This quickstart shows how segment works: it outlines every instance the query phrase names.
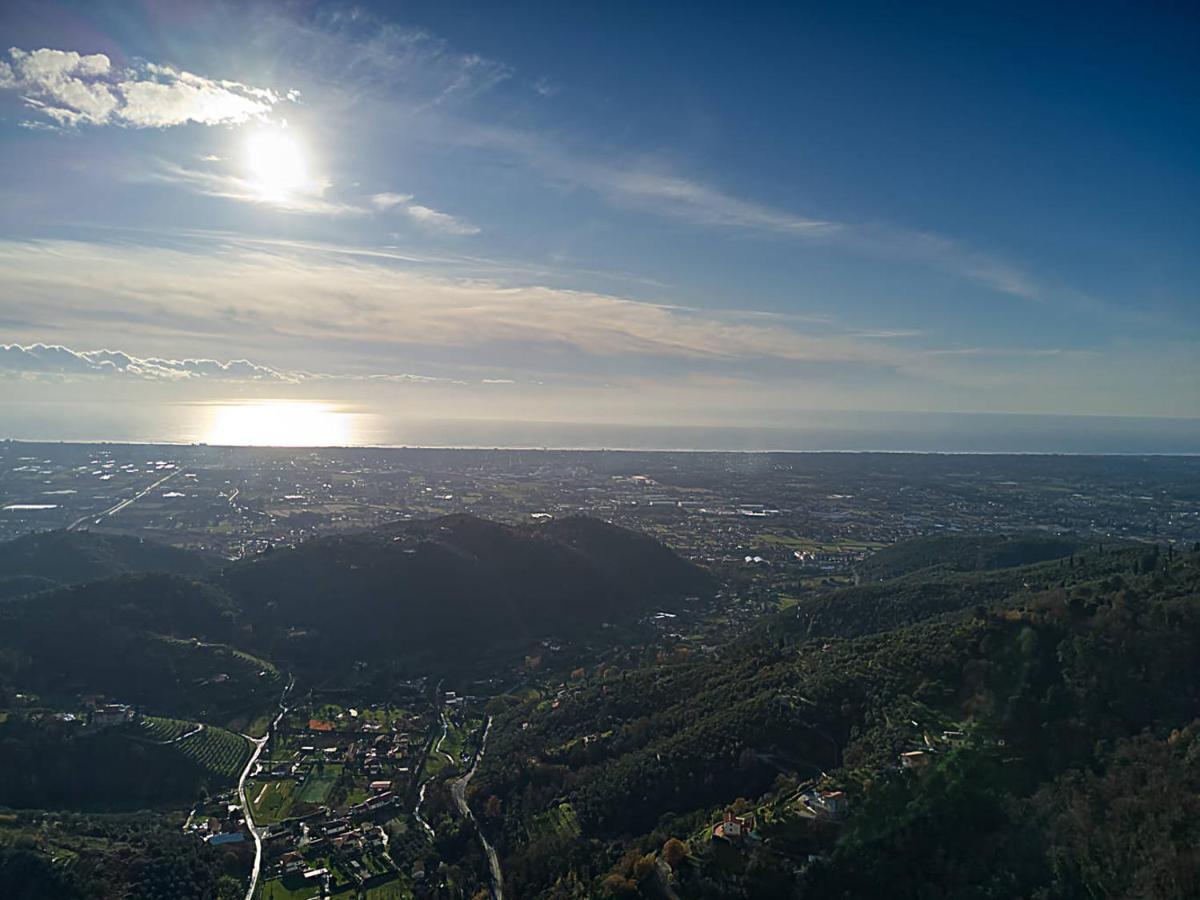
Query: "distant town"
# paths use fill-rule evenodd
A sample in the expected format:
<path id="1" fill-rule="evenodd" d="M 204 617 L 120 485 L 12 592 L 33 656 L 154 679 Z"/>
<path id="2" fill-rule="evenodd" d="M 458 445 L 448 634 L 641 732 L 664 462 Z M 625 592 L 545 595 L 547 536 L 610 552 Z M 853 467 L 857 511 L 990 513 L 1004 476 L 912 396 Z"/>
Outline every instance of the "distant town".
<path id="1" fill-rule="evenodd" d="M 592 515 L 651 534 L 691 559 L 779 568 L 798 577 L 837 576 L 874 549 L 930 531 L 988 533 L 1034 530 L 1092 535 L 1099 539 L 1194 540 L 1200 531 L 1197 497 L 1200 459 L 1184 457 L 1109 457 L 789 453 L 758 454 L 406 449 L 274 449 L 165 445 L 30 443 L 3 440 L 0 445 L 0 540 L 37 529 L 88 528 L 149 537 L 233 559 L 321 534 L 364 529 L 382 523 L 463 512 L 501 521 L 526 522 L 577 514 Z"/>

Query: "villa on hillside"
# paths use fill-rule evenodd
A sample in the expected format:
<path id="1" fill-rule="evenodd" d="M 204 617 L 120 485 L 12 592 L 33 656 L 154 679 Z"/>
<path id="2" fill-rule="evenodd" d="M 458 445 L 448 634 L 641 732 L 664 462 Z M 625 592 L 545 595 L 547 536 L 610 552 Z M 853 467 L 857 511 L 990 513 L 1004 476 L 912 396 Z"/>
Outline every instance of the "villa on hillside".
<path id="1" fill-rule="evenodd" d="M 712 827 L 712 838 L 730 841 L 740 841 L 749 835 L 755 827 L 754 815 L 750 813 L 740 816 L 735 816 L 731 811 L 727 811 L 723 820 Z"/>
<path id="2" fill-rule="evenodd" d="M 924 750 L 914 750 L 901 753 L 899 757 L 900 764 L 903 768 L 912 769 L 921 768 L 929 765 L 932 760 L 932 756 Z"/>
<path id="3" fill-rule="evenodd" d="M 847 814 L 849 807 L 848 799 L 845 793 L 839 790 L 832 791 L 828 790 L 818 791 L 807 791 L 801 795 L 802 802 L 817 816 L 832 819 L 841 819 Z"/>

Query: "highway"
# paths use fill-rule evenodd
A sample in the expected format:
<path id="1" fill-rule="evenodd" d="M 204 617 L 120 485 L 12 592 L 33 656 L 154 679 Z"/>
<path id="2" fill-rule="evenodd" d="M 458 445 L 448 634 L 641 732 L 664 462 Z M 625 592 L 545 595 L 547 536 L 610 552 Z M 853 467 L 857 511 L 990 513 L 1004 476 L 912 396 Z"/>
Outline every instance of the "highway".
<path id="1" fill-rule="evenodd" d="M 91 519 L 93 525 L 98 525 L 105 518 L 116 514 L 177 475 L 182 470 L 176 469 L 170 473 L 142 490 L 133 496 L 117 503 L 98 514 L 89 514 L 81 517 L 68 525 L 66 530 L 74 530 Z"/>

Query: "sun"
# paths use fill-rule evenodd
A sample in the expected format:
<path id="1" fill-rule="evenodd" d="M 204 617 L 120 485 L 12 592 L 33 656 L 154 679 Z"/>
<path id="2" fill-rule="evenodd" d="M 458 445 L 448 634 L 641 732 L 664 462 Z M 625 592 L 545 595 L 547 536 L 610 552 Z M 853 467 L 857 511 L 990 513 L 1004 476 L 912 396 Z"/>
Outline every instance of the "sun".
<path id="1" fill-rule="evenodd" d="M 359 440 L 357 425 L 361 415 L 343 411 L 334 405 L 320 401 L 254 400 L 216 404 L 211 409 L 202 440 L 211 445 L 230 446 L 347 446 Z"/>
<path id="2" fill-rule="evenodd" d="M 308 182 L 307 166 L 301 143 L 288 131 L 281 129 L 263 129 L 249 134 L 244 149 L 247 173 L 256 188 L 265 198 L 272 199 L 284 198 L 302 189 Z"/>

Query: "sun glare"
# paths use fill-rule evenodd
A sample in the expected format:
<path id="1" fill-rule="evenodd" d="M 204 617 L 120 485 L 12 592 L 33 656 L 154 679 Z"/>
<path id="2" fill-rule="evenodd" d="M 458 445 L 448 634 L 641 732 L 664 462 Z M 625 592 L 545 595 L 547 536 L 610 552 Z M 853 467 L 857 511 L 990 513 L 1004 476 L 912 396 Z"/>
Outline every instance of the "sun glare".
<path id="1" fill-rule="evenodd" d="M 280 129 L 263 129 L 253 133 L 247 138 L 245 146 L 245 162 L 249 177 L 265 198 L 276 198 L 285 197 L 303 188 L 308 180 L 307 166 L 301 145 L 291 133 Z"/>
<path id="2" fill-rule="evenodd" d="M 209 444 L 227 446 L 346 446 L 355 443 L 357 415 L 323 402 L 266 400 L 231 403 L 214 406 L 204 434 L 204 441 Z"/>

